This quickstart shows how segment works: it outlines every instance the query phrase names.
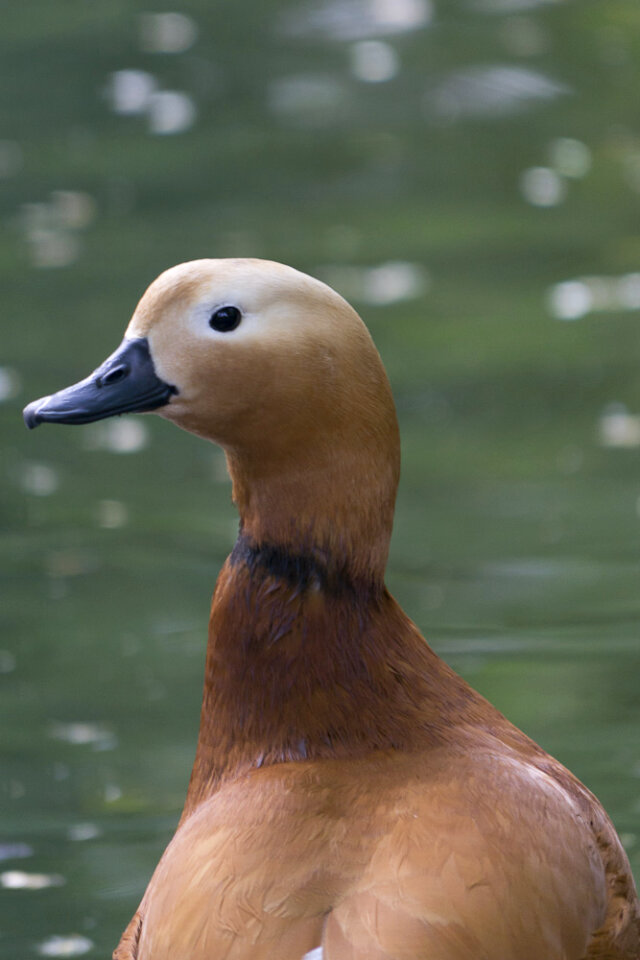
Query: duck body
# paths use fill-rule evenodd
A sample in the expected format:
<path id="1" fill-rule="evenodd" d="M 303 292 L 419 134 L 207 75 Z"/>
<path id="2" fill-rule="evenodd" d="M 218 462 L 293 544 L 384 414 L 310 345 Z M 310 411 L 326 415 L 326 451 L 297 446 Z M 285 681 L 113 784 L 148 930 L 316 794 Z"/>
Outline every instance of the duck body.
<path id="1" fill-rule="evenodd" d="M 564 791 L 550 775 L 508 754 L 495 743 L 479 742 L 470 734 L 466 745 L 475 751 L 474 763 L 443 750 L 434 752 L 427 766 L 420 756 L 373 757 L 346 765 L 330 760 L 317 764 L 306 761 L 250 772 L 223 786 L 181 826 L 156 870 L 129 937 L 114 954 L 116 958 L 258 958 L 298 960 L 321 943 L 327 958 L 370 960 L 505 958 L 635 957 L 634 939 L 617 935 L 618 918 L 610 924 L 606 871 L 597 841 L 583 817 L 589 807 L 584 798 Z M 605 953 L 587 953 L 592 939 L 588 931 L 605 929 Z M 519 816 L 511 818 L 493 809 L 497 790 L 502 804 L 518 804 Z M 538 837 L 541 823 L 547 828 L 542 843 Z"/>
<path id="2" fill-rule="evenodd" d="M 299 960 L 320 945 L 327 960 L 640 960 L 640 910 L 627 858 L 601 804 L 568 771 L 518 730 L 438 658 L 383 586 L 398 474 L 397 423 L 386 376 L 363 323 L 344 301 L 321 283 L 276 263 L 243 261 L 196 261 L 168 270 L 150 287 L 136 310 L 122 346 L 91 378 L 27 408 L 26 421 L 83 422 L 126 409 L 153 410 L 224 447 L 241 520 L 240 537 L 221 573 L 213 596 L 199 741 L 182 819 L 114 956 L 120 960 Z"/>
<path id="3" fill-rule="evenodd" d="M 286 579 L 281 556 L 274 571 L 246 563 L 244 543 L 224 567 L 214 598 L 200 740 L 183 819 L 154 875 L 132 927 L 114 957 L 120 960 L 291 958 L 297 960 L 322 943 L 327 960 L 525 960 L 585 958 L 595 931 L 605 931 L 606 957 L 637 957 L 633 882 L 612 826 L 596 800 L 572 775 L 527 738 L 451 671 L 432 651 L 386 591 L 371 590 L 335 580 L 333 596 L 327 575 L 309 573 L 316 564 L 295 560 L 303 583 Z"/>

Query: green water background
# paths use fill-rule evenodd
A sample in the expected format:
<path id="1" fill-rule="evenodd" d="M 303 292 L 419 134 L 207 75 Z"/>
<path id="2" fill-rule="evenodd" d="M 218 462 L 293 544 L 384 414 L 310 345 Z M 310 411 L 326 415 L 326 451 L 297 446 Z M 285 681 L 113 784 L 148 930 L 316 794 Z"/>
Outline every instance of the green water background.
<path id="1" fill-rule="evenodd" d="M 438 652 L 523 729 L 574 771 L 603 800 L 640 872 L 640 604 L 638 595 L 640 502 L 640 9 L 634 0 L 543 2 L 532 0 L 352 0 L 184 3 L 180 19 L 141 18 L 150 8 L 117 0 L 36 0 L 4 7 L 0 39 L 3 106 L 0 139 L 0 273 L 3 303 L 0 348 L 1 541 L 0 732 L 0 959 L 81 953 L 107 958 L 133 911 L 180 814 L 197 734 L 209 596 L 237 528 L 221 454 L 153 416 L 28 434 L 19 416 L 24 403 L 84 376 L 117 346 L 139 295 L 158 272 L 176 262 L 203 256 L 249 255 L 281 260 L 328 280 L 353 301 L 371 328 L 393 383 L 403 434 L 403 473 L 388 575 L 389 586 Z"/>

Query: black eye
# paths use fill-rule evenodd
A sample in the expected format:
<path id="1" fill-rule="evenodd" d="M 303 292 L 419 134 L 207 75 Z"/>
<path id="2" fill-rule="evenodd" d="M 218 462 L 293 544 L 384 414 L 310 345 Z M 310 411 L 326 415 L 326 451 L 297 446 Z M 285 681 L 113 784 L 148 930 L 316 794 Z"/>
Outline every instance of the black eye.
<path id="1" fill-rule="evenodd" d="M 220 332 L 228 332 L 237 328 L 241 320 L 241 312 L 236 306 L 225 306 L 216 310 L 212 315 L 209 321 L 210 328 Z"/>

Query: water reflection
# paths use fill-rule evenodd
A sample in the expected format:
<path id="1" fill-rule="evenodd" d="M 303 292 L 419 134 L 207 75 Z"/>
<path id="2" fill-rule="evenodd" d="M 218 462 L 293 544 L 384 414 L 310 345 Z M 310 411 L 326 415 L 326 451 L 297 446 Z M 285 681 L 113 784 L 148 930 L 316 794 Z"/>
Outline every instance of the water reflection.
<path id="1" fill-rule="evenodd" d="M 83 842 L 92 840 L 100 837 L 103 833 L 102 829 L 94 823 L 88 822 L 80 822 L 71 825 L 68 830 L 68 835 L 69 839 L 75 842 Z"/>
<path id="2" fill-rule="evenodd" d="M 197 117 L 197 110 L 192 97 L 185 92 L 168 90 L 154 92 L 151 96 L 148 105 L 149 128 L 152 133 L 159 135 L 171 135 L 184 132 L 192 127 Z"/>
<path id="3" fill-rule="evenodd" d="M 569 181 L 584 178 L 591 169 L 592 159 L 590 149 L 582 142 L 574 138 L 560 137 L 550 142 L 547 148 L 550 166 L 540 166 L 528 168 L 522 172 L 519 179 L 520 190 L 526 202 L 539 207 L 553 207 L 563 202 L 567 198 Z M 572 295 L 568 291 L 567 296 Z"/>
<path id="4" fill-rule="evenodd" d="M 18 843 L 0 843 L 0 861 L 11 859 L 22 859 L 30 857 L 33 855 L 33 849 L 29 844 L 17 842 Z"/>
<path id="5" fill-rule="evenodd" d="M 140 46 L 143 51 L 153 53 L 164 53 L 175 54 L 184 52 L 190 49 L 196 41 L 198 34 L 198 27 L 192 18 L 182 13 L 168 12 L 164 13 L 146 13 L 141 15 L 139 20 Z"/>
<path id="6" fill-rule="evenodd" d="M 287 11 L 281 21 L 282 32 L 291 36 L 311 36 L 318 34 L 334 40 L 351 41 L 373 37 L 405 33 L 429 26 L 434 15 L 434 8 L 431 0 L 329 0 L 320 4 L 317 0 L 312 3 L 302 4 Z"/>
<path id="7" fill-rule="evenodd" d="M 21 207 L 20 223 L 31 252 L 31 258 L 34 266 L 45 268 L 55 268 L 68 266 L 78 258 L 81 249 L 80 232 L 86 229 L 94 220 L 97 210 L 94 199 L 87 193 L 74 190 L 54 190 L 47 201 L 26 203 Z"/>
<path id="8" fill-rule="evenodd" d="M 428 91 L 425 102 L 427 113 L 451 121 L 471 117 L 506 117 L 521 110 L 527 105 L 550 100 L 569 93 L 569 87 L 540 72 L 509 64 L 467 67 L 453 72 L 436 84 L 433 90 Z"/>
<path id="9" fill-rule="evenodd" d="M 109 783 L 105 785 L 103 796 L 105 803 L 110 804 L 116 803 L 118 801 L 123 797 L 123 792 L 120 786 L 114 783 Z"/>
<path id="10" fill-rule="evenodd" d="M 394 49 L 390 44 L 380 41 L 362 41 L 353 45 L 350 50 L 351 70 L 354 76 L 358 79 L 368 83 L 378 83 L 385 82 L 391 79 L 399 72 L 399 59 Z"/>
<path id="11" fill-rule="evenodd" d="M 108 499 L 99 501 L 97 505 L 97 518 L 98 526 L 104 529 L 118 529 L 126 526 L 129 520 L 129 512 L 127 506 L 121 501 Z"/>
<path id="12" fill-rule="evenodd" d="M 49 734 L 53 739 L 61 740 L 73 745 L 91 745 L 94 750 L 113 750 L 117 745 L 117 739 L 114 733 L 104 726 L 88 722 L 76 722 L 70 723 L 52 722 L 49 729 Z"/>
<path id="13" fill-rule="evenodd" d="M 60 485 L 60 477 L 57 469 L 48 464 L 33 462 L 26 462 L 22 465 L 21 478 L 21 486 L 25 493 L 39 497 L 45 497 L 50 496 L 56 492 Z"/>
<path id="14" fill-rule="evenodd" d="M 547 295 L 549 310 L 559 320 L 577 320 L 592 312 L 621 311 L 635 311 L 640 309 L 640 273 L 634 272 L 617 277 L 594 276 L 565 281 L 552 286 Z"/>
<path id="15" fill-rule="evenodd" d="M 591 170 L 592 160 L 591 151 L 587 145 L 581 141 L 574 138 L 560 137 L 551 142 L 548 149 L 551 165 L 559 175 L 573 179 L 583 178 Z"/>
<path id="16" fill-rule="evenodd" d="M 9 367 L 4 367 L 0 366 L 0 402 L 12 399 L 19 394 L 22 387 L 21 378 L 17 371 Z"/>
<path id="17" fill-rule="evenodd" d="M 525 200 L 532 205 L 540 207 L 550 207 L 558 205 L 567 197 L 567 187 L 565 181 L 552 169 L 544 167 L 534 167 L 521 172 L 519 183 L 521 192 Z"/>
<path id="18" fill-rule="evenodd" d="M 146 115 L 150 132 L 157 135 L 171 135 L 184 132 L 193 126 L 197 117 L 197 110 L 193 96 L 183 91 L 159 89 L 159 84 L 155 77 L 146 71 L 135 69 L 118 70 L 112 74 L 107 85 L 107 96 L 114 112 L 123 115 Z"/>
<path id="19" fill-rule="evenodd" d="M 124 416 L 116 419 L 102 421 L 89 425 L 83 433 L 83 441 L 86 450 L 104 450 L 117 454 L 129 454 L 136 453 L 144 449 L 149 443 L 149 431 L 143 420 L 129 416 Z"/>
<path id="20" fill-rule="evenodd" d="M 52 887 L 56 887 L 64 885 L 66 881 L 64 877 L 58 874 L 30 873 L 13 869 L 12 871 L 6 871 L 0 874 L 0 886 L 8 890 L 40 890 Z"/>
<path id="21" fill-rule="evenodd" d="M 37 945 L 37 951 L 41 956 L 50 957 L 71 957 L 83 955 L 91 950 L 94 946 L 93 941 L 86 937 L 78 934 L 72 934 L 64 936 L 58 935 L 53 935 Z"/>
<path id="22" fill-rule="evenodd" d="M 640 446 L 640 415 L 631 414 L 624 404 L 609 404 L 601 415 L 598 424 L 599 442 L 606 447 L 614 447 L 631 448 Z"/>
<path id="23" fill-rule="evenodd" d="M 118 70 L 111 75 L 107 88 L 107 93 L 113 112 L 123 115 L 137 115 L 146 111 L 152 95 L 157 87 L 157 81 L 153 75 L 143 70 L 132 69 Z"/>
<path id="24" fill-rule="evenodd" d="M 430 276 L 425 267 L 420 264 L 405 262 L 390 262 L 371 267 L 362 267 L 339 265 L 322 267 L 319 271 L 328 284 L 339 289 L 347 299 L 379 306 L 387 305 L 401 301 L 414 299 L 423 295 L 430 287 Z"/>

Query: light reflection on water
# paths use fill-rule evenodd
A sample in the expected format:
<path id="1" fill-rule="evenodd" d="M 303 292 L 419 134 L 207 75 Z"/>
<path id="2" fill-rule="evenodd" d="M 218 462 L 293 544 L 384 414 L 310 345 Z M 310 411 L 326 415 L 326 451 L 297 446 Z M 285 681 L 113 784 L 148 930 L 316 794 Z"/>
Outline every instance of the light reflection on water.
<path id="1" fill-rule="evenodd" d="M 425 267 L 419 264 L 404 262 L 389 262 L 370 267 L 363 267 L 332 265 L 319 268 L 318 272 L 328 284 L 340 290 L 344 298 L 362 303 L 380 306 L 418 298 L 426 293 L 430 285 L 430 276 Z"/>
<path id="2" fill-rule="evenodd" d="M 28 873 L 24 871 L 14 870 L 0 873 L 0 885 L 5 889 L 17 890 L 15 889 L 37 890 L 64 885 L 65 881 L 62 876 L 55 874 L 51 875 L 35 873 Z"/>
<path id="3" fill-rule="evenodd" d="M 553 286 L 548 294 L 549 307 L 553 315 L 559 320 L 577 320 L 593 312 L 608 312 L 621 310 L 637 312 L 640 308 L 640 272 L 634 272 L 618 277 L 593 276 L 564 281 Z"/>
<path id="4" fill-rule="evenodd" d="M 150 441 L 149 432 L 143 419 L 125 416 L 116 419 L 97 422 L 88 426 L 87 430 L 83 432 L 84 445 L 87 450 L 103 450 L 117 454 L 131 454 L 136 453 L 144 449 Z"/>
<path id="5" fill-rule="evenodd" d="M 126 69 L 117 71 L 111 76 L 107 88 L 107 97 L 110 101 L 112 110 L 117 114 L 134 116 L 143 115 L 147 117 L 149 132 L 159 135 L 170 135 L 182 133 L 191 128 L 197 120 L 197 109 L 193 97 L 187 92 L 158 88 L 158 82 L 152 74 L 139 69 Z"/>
<path id="6" fill-rule="evenodd" d="M 148 106 L 149 128 L 152 133 L 162 135 L 170 135 L 184 132 L 194 125 L 197 117 L 197 111 L 194 101 L 189 94 L 179 91 L 164 90 L 152 93 Z"/>
<path id="7" fill-rule="evenodd" d="M 534 70 L 511 64 L 494 64 L 486 66 L 474 66 L 455 71 L 436 83 L 434 89 L 428 91 L 425 101 L 426 112 L 447 120 L 454 121 L 474 116 L 503 117 L 520 112 L 523 108 L 539 101 L 552 100 L 562 95 L 567 95 L 570 91 L 568 86 Z"/>
<path id="8" fill-rule="evenodd" d="M 14 369 L 7 367 L 0 367 L 0 403 L 18 396 L 21 390 L 21 379 L 19 374 Z"/>
<path id="9" fill-rule="evenodd" d="M 398 73 L 400 66 L 398 55 L 390 44 L 379 41 L 361 41 L 353 45 L 350 50 L 351 68 L 353 75 L 364 82 L 371 83 L 379 83 L 389 81 Z"/>
<path id="10" fill-rule="evenodd" d="M 113 111 L 118 114 L 127 115 L 136 115 L 144 112 L 148 107 L 152 95 L 157 88 L 157 82 L 154 76 L 145 71 L 137 69 L 122 69 L 111 75 L 107 89 L 107 95 L 110 100 Z"/>
<path id="11" fill-rule="evenodd" d="M 37 945 L 37 951 L 41 956 L 52 957 L 69 957 L 82 955 L 90 951 L 93 947 L 93 942 L 87 937 L 77 934 L 72 934 L 68 935 L 53 935 Z"/>
<path id="12" fill-rule="evenodd" d="M 42 268 L 58 268 L 67 267 L 79 257 L 81 249 L 81 232 L 87 229 L 95 218 L 97 213 L 94 199 L 89 194 L 75 190 L 58 190 L 53 190 L 47 202 L 31 202 L 23 204 L 20 216 L 21 226 L 30 250 L 33 265 Z"/>
<path id="13" fill-rule="evenodd" d="M 534 167 L 523 171 L 520 177 L 520 189 L 525 199 L 534 206 L 545 207 L 554 207 L 565 200 L 567 193 L 567 188 L 565 182 L 554 170 L 544 167 Z"/>
<path id="14" fill-rule="evenodd" d="M 434 7 L 431 0 L 326 0 L 322 3 L 312 1 L 289 7 L 281 19 L 281 29 L 284 34 L 294 37 L 320 35 L 337 41 L 349 41 L 400 34 L 428 27 L 434 15 Z"/>
<path id="15" fill-rule="evenodd" d="M 598 424 L 598 431 L 600 443 L 606 447 L 616 447 L 627 448 L 640 446 L 640 415 L 631 414 L 623 404 L 609 404 L 601 414 Z"/>
<path id="16" fill-rule="evenodd" d="M 175 54 L 184 52 L 190 49 L 196 41 L 198 34 L 198 27 L 192 18 L 182 13 L 170 12 L 166 13 L 146 13 L 141 15 L 139 19 L 140 47 L 146 52 Z"/>

